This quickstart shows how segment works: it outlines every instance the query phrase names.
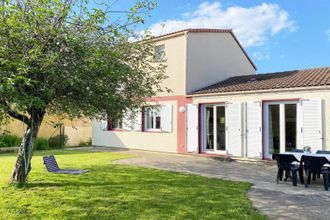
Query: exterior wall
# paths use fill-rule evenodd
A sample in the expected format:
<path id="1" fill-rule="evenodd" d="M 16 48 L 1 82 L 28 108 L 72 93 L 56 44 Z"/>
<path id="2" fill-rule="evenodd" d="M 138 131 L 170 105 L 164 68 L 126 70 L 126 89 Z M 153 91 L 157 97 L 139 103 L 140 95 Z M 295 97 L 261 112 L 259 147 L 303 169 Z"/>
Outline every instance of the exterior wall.
<path id="1" fill-rule="evenodd" d="M 172 38 L 160 39 L 155 42 L 156 45 L 160 45 L 165 44 L 165 60 L 164 64 L 167 66 L 165 71 L 168 78 L 164 80 L 163 84 L 163 88 L 168 88 L 172 91 L 170 94 L 166 92 L 160 93 L 159 96 L 163 96 L 184 95 L 185 93 L 185 79 L 186 57 L 186 35 L 183 33 L 178 36 Z"/>
<path id="2" fill-rule="evenodd" d="M 254 68 L 235 40 L 230 33 L 188 33 L 187 42 L 187 66 L 186 87 L 186 91 L 188 94 L 196 90 L 226 79 L 233 76 L 242 75 L 254 74 L 256 73 Z"/>
<path id="3" fill-rule="evenodd" d="M 302 91 L 294 90 L 281 91 L 273 92 L 275 91 L 252 93 L 248 93 L 220 95 L 216 95 L 202 96 L 194 97 L 193 102 L 195 104 L 205 103 L 228 102 L 240 102 L 255 101 L 276 100 L 299 99 L 320 99 L 324 102 L 322 103 L 323 121 L 323 148 L 330 151 L 330 95 L 329 90 L 324 89 L 320 90 L 307 89 Z"/>
<path id="4" fill-rule="evenodd" d="M 167 132 L 123 131 L 103 131 L 101 130 L 98 122 L 94 121 L 92 131 L 92 142 L 94 146 L 98 146 L 117 147 L 137 149 L 155 151 L 159 151 L 177 153 L 184 153 L 186 148 L 186 135 L 185 131 L 186 127 L 186 116 L 185 112 L 179 112 L 179 108 L 183 106 L 184 108 L 187 104 L 192 102 L 192 98 L 186 98 L 183 96 L 172 96 L 168 97 L 152 98 L 148 99 L 148 103 L 153 104 L 172 104 L 173 109 L 172 118 L 172 132 Z"/>
<path id="5" fill-rule="evenodd" d="M 54 128 L 54 124 L 62 122 L 64 126 L 64 133 L 68 136 L 68 140 L 67 145 L 70 146 L 76 146 L 81 143 L 86 142 L 85 143 L 90 141 L 92 132 L 91 121 L 87 119 L 75 120 L 68 120 L 66 119 L 62 120 L 57 117 L 53 116 L 46 115 L 39 131 L 38 137 L 49 139 L 48 138 L 59 135 L 59 128 Z M 0 130 L 6 130 L 12 134 L 17 136 L 22 137 L 25 131 L 26 125 L 22 122 L 14 119 L 10 119 L 7 124 L 0 126 Z"/>
<path id="6" fill-rule="evenodd" d="M 172 132 L 165 133 L 161 132 L 149 132 L 127 131 L 102 131 L 99 126 L 98 122 L 94 121 L 92 129 L 92 142 L 94 146 L 100 146 L 117 147 L 138 149 L 145 150 L 155 151 L 172 152 L 177 152 L 177 126 L 173 125 L 177 125 L 178 119 L 177 115 L 174 110 L 177 109 L 177 101 L 167 101 L 163 102 L 159 102 L 158 104 L 173 104 L 173 119 Z"/>
<path id="7" fill-rule="evenodd" d="M 70 127 L 66 126 L 64 130 L 64 134 L 68 136 L 67 146 L 78 146 L 82 144 L 90 143 L 91 140 L 92 128 L 91 126 L 85 127 Z"/>

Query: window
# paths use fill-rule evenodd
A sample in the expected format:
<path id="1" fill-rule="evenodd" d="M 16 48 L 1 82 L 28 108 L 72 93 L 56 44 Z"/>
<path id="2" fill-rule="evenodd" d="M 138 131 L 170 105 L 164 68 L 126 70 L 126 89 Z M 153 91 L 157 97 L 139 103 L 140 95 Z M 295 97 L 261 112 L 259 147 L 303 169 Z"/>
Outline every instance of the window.
<path id="1" fill-rule="evenodd" d="M 114 129 L 122 129 L 122 118 L 121 117 L 117 119 L 112 119 L 111 122 L 111 127 L 112 131 Z"/>
<path id="2" fill-rule="evenodd" d="M 145 130 L 148 131 L 160 131 L 161 129 L 161 107 L 159 106 L 155 106 L 151 107 L 145 107 Z"/>
<path id="3" fill-rule="evenodd" d="M 164 61 L 165 59 L 165 45 L 158 45 L 160 46 L 156 46 L 155 49 L 155 60 L 158 62 Z"/>
<path id="4" fill-rule="evenodd" d="M 120 118 L 114 119 L 108 119 L 107 124 L 108 124 L 107 126 L 107 130 L 114 130 L 121 129 L 123 128 L 122 121 L 122 116 L 118 117 Z"/>

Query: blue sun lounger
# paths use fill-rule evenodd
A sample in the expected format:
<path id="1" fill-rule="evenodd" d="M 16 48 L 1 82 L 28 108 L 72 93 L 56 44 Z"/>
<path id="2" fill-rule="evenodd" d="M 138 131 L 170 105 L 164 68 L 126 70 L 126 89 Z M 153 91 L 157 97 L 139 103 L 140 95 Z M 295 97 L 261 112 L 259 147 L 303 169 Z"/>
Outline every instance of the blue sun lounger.
<path id="1" fill-rule="evenodd" d="M 83 174 L 89 171 L 87 170 L 74 170 L 64 169 L 60 169 L 54 156 L 52 155 L 48 156 L 44 156 L 43 159 L 43 160 L 48 172 L 62 174 L 74 174 L 78 175 L 79 174 Z"/>

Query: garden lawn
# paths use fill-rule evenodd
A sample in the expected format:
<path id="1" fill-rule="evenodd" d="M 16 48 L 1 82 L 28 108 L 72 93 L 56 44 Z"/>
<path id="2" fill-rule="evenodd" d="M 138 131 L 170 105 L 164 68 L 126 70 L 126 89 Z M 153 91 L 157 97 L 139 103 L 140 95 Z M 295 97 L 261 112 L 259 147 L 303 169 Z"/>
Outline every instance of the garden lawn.
<path id="1" fill-rule="evenodd" d="M 6 154 L 0 155 L 0 219 L 123 219 L 265 219 L 251 205 L 246 194 L 251 184 L 216 179 L 153 169 L 143 168 L 125 165 L 114 165 L 112 161 L 131 156 L 118 153 L 100 152 L 86 152 L 74 150 L 51 151 L 55 154 L 61 168 L 70 168 L 89 169 L 88 173 L 78 176 L 74 175 L 52 174 L 47 172 L 42 161 L 42 155 L 51 152 L 36 152 L 32 162 L 32 168 L 27 185 L 21 188 L 9 186 L 7 182 L 15 162 L 15 154 Z"/>

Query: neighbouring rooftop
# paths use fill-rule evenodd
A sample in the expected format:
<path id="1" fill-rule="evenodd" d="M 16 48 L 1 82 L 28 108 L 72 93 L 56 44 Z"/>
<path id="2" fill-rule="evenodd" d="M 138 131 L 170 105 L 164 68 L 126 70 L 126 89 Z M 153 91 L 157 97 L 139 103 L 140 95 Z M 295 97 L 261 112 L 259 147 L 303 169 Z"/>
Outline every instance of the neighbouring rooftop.
<path id="1" fill-rule="evenodd" d="M 280 72 L 261 74 L 245 75 L 232 77 L 209 86 L 203 88 L 196 91 L 192 93 L 192 95 L 233 92 L 248 91 L 277 89 L 292 88 L 306 87 L 325 86 L 330 85 L 330 67 L 323 67 L 321 68 L 317 68 L 300 70 L 296 70 Z"/>

